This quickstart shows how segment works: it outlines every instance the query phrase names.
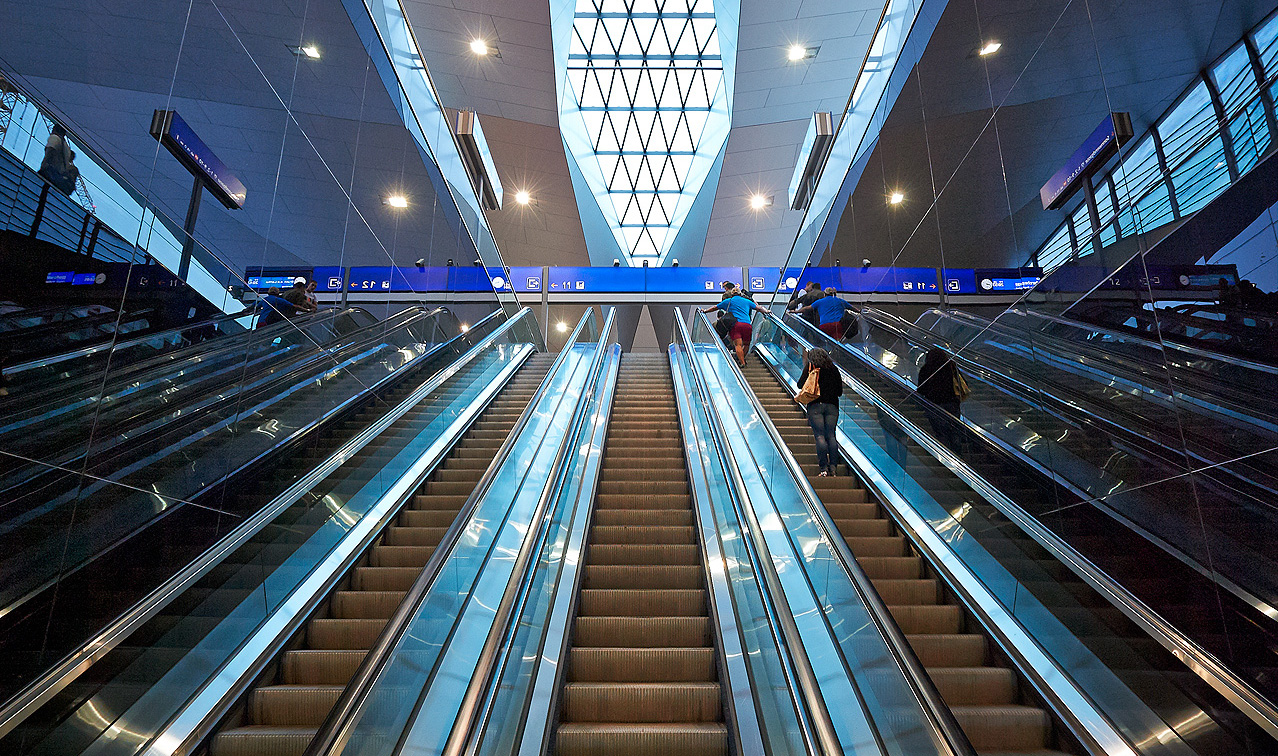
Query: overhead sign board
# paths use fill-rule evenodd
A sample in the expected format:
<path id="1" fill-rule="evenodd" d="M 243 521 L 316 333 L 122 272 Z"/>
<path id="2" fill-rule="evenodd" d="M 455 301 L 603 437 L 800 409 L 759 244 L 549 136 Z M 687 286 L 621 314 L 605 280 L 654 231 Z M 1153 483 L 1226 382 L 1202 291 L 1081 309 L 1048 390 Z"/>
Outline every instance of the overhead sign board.
<path id="1" fill-rule="evenodd" d="M 191 127 L 173 110 L 155 110 L 150 132 L 153 137 L 158 140 L 228 209 L 239 209 L 244 205 L 247 193 L 245 186 L 196 134 Z"/>
<path id="2" fill-rule="evenodd" d="M 1047 183 L 1040 189 L 1040 197 L 1044 209 L 1059 209 L 1074 193 L 1090 175 L 1101 168 L 1105 162 L 1119 150 L 1133 135 L 1132 124 L 1128 113 L 1110 113 Z"/>

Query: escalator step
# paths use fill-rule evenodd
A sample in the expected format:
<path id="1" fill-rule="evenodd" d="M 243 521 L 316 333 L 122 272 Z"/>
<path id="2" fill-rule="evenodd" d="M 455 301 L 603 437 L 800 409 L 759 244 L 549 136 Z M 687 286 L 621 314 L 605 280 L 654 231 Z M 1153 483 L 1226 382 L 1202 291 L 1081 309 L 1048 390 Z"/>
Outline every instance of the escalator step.
<path id="1" fill-rule="evenodd" d="M 564 686 L 563 697 L 564 717 L 575 722 L 705 722 L 717 720 L 722 714 L 721 686 L 715 682 L 684 682 L 666 681 L 657 683 L 573 682 Z"/>
<path id="2" fill-rule="evenodd" d="M 710 648 L 572 648 L 569 658 L 569 674 L 571 679 L 582 682 L 626 681 L 633 682 L 681 681 L 707 681 L 715 679 L 716 673 L 714 649 Z"/>

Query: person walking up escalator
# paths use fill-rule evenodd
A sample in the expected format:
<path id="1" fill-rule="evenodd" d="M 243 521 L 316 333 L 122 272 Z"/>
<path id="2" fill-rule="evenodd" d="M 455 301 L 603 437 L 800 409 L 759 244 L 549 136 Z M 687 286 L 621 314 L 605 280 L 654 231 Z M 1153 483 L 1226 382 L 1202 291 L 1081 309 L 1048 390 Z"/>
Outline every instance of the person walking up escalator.
<path id="1" fill-rule="evenodd" d="M 745 355 L 752 335 L 752 326 L 750 320 L 751 313 L 756 310 L 762 310 L 753 301 L 743 296 L 734 288 L 731 295 L 724 298 L 717 305 L 702 309 L 701 312 L 708 313 L 718 310 L 722 310 L 726 313 L 725 317 L 730 316 L 735 319 L 735 323 L 731 327 L 729 333 L 734 346 L 738 362 L 743 369 L 746 365 Z"/>
<path id="2" fill-rule="evenodd" d="M 810 374 L 816 370 L 818 390 L 806 406 L 807 418 L 814 435 L 820 477 L 834 476 L 837 464 L 837 426 L 839 414 L 839 399 L 843 392 L 842 378 L 828 351 L 814 347 L 805 353 L 804 366 L 798 384 L 806 389 Z"/>
<path id="3" fill-rule="evenodd" d="M 970 389 L 947 351 L 939 347 L 933 347 L 927 353 L 918 373 L 917 393 L 930 402 L 926 409 L 935 437 L 956 453 L 961 451 L 962 437 L 958 430 L 961 414 L 961 404 L 970 394 Z"/>
<path id="4" fill-rule="evenodd" d="M 843 320 L 846 312 L 854 309 L 853 305 L 837 296 L 837 290 L 833 287 L 827 287 L 824 291 L 823 296 L 815 301 L 810 305 L 803 307 L 799 310 L 800 316 L 809 317 L 815 315 L 818 328 L 836 341 L 841 341 L 844 334 Z"/>

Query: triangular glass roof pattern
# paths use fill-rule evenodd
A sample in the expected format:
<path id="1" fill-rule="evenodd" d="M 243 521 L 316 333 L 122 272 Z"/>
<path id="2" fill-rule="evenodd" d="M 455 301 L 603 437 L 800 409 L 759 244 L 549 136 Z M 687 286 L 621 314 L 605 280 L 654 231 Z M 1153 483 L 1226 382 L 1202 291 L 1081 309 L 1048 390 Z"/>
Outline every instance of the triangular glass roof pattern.
<path id="1" fill-rule="evenodd" d="M 565 0 L 575 4 L 571 34 L 561 88 L 561 124 L 567 145 L 628 262 L 638 265 L 644 260 L 661 265 L 726 139 L 730 122 L 730 96 L 713 0 Z"/>

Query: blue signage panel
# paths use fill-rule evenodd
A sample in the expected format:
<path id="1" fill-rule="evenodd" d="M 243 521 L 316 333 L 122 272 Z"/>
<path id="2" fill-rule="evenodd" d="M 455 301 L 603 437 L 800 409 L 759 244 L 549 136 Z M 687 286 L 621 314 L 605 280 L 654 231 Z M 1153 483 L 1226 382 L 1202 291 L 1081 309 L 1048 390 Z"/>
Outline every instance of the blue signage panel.
<path id="1" fill-rule="evenodd" d="M 549 277 L 546 290 L 550 293 L 635 293 L 644 291 L 645 281 L 645 270 L 640 268 L 606 267 L 551 267 L 549 271 Z"/>
<path id="2" fill-rule="evenodd" d="M 942 270 L 942 281 L 945 292 L 949 294 L 972 294 L 977 292 L 975 271 L 971 269 L 955 269 L 947 268 Z"/>
<path id="3" fill-rule="evenodd" d="M 798 288 L 802 288 L 810 281 L 814 281 L 824 288 L 831 286 L 840 287 L 840 268 L 824 267 L 810 267 L 805 270 L 797 267 L 787 268 L 783 281 L 779 269 L 774 267 L 750 267 L 748 287 L 752 293 L 770 293 L 777 290 L 778 282 L 782 284 L 780 289 L 781 293 L 789 293 Z"/>
<path id="4" fill-rule="evenodd" d="M 509 267 L 509 279 L 514 291 L 521 293 L 541 293 L 543 289 L 543 271 L 542 267 L 524 266 Z"/>
<path id="5" fill-rule="evenodd" d="M 320 266 L 313 268 L 277 268 L 247 267 L 245 280 L 249 288 L 256 291 L 264 291 L 273 287 L 283 289 L 290 288 L 298 280 L 302 280 L 305 284 L 315 280 L 319 292 L 341 292 L 346 268 L 339 266 Z"/>
<path id="6" fill-rule="evenodd" d="M 978 269 L 974 270 L 978 293 L 993 292 L 1009 292 L 1024 291 L 1034 288 L 1041 279 L 1041 270 L 1033 268 L 1012 268 L 1010 269 Z"/>
<path id="7" fill-rule="evenodd" d="M 72 285 L 89 285 L 106 283 L 107 277 L 107 273 L 79 273 L 75 274 L 72 281 Z"/>
<path id="8" fill-rule="evenodd" d="M 1128 113 L 1110 113 L 1047 183 L 1041 187 L 1040 196 L 1044 209 L 1059 209 L 1079 187 L 1084 179 L 1100 168 L 1132 135 L 1131 121 Z"/>
<path id="9" fill-rule="evenodd" d="M 730 281 L 741 286 L 742 271 L 740 267 L 662 267 L 645 269 L 645 290 L 650 293 L 698 293 L 721 294 L 723 281 Z"/>
<path id="10" fill-rule="evenodd" d="M 46 284 L 67 284 L 71 283 L 75 275 L 74 271 L 68 271 L 64 272 L 51 272 L 46 275 Z"/>
<path id="11" fill-rule="evenodd" d="M 935 293 L 939 288 L 937 270 L 933 268 L 891 267 L 845 267 L 837 269 L 841 274 L 840 291 L 863 293 Z"/>
<path id="12" fill-rule="evenodd" d="M 391 288 L 391 266 L 356 266 L 351 268 L 347 291 L 355 292 L 362 291 L 370 291 L 389 292 Z"/>
<path id="13" fill-rule="evenodd" d="M 244 205 L 247 192 L 243 184 L 195 133 L 187 123 L 174 111 L 158 111 L 154 114 L 151 129 L 152 136 L 158 140 L 194 175 L 199 177 L 212 194 L 229 209 L 239 209 Z"/>

